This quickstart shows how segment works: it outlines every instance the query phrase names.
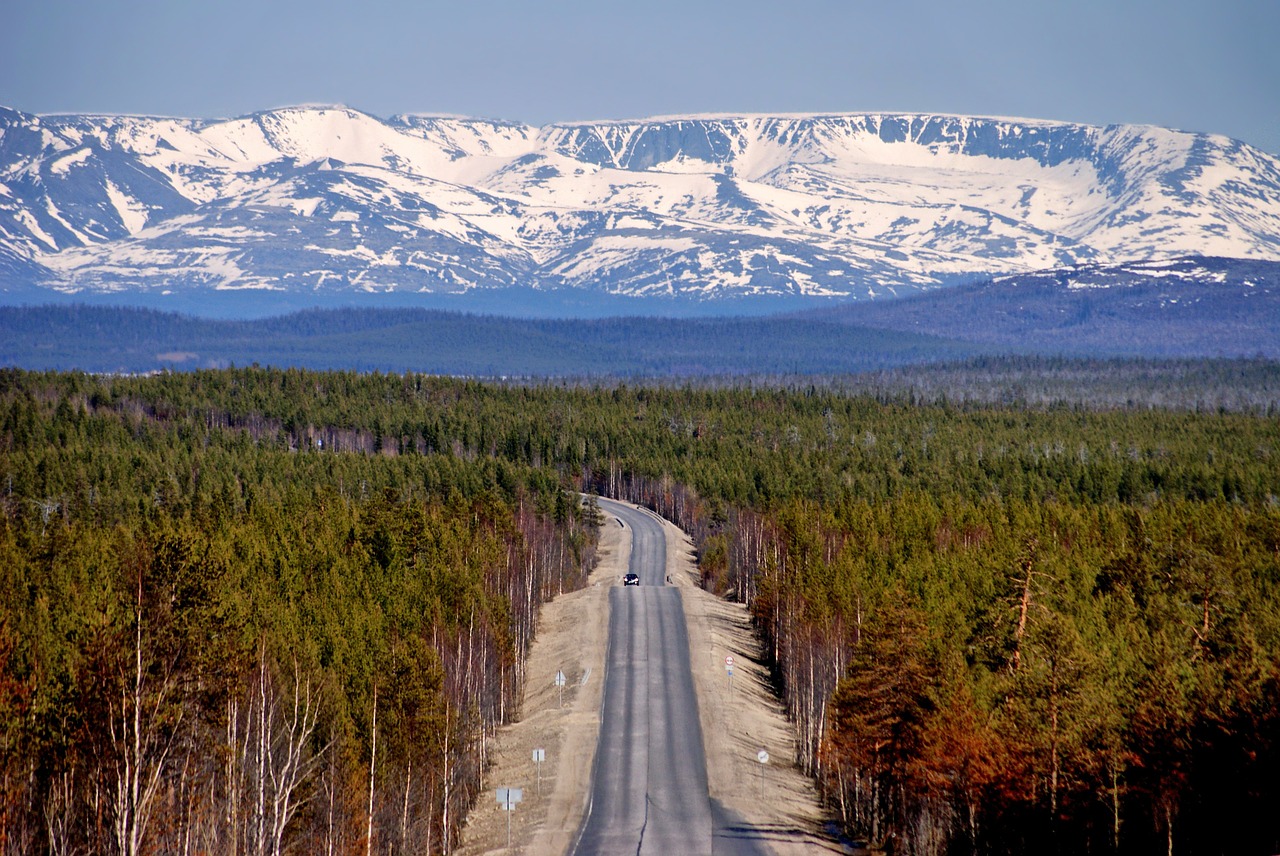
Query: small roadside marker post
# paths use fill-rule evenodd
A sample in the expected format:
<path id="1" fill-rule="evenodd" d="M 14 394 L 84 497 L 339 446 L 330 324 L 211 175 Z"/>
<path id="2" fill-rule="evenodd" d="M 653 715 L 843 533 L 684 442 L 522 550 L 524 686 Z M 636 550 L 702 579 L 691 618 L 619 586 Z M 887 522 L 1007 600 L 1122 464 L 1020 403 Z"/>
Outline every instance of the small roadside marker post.
<path id="1" fill-rule="evenodd" d="M 563 688 L 566 682 L 565 676 L 562 670 L 558 670 L 555 677 L 555 684 L 558 688 L 559 696 L 559 707 L 563 708 Z"/>
<path id="2" fill-rule="evenodd" d="M 511 848 L 511 815 L 514 811 L 517 804 L 522 801 L 522 788 L 497 788 L 496 793 L 497 802 L 507 814 L 507 850 Z"/>
<path id="3" fill-rule="evenodd" d="M 763 783 L 764 769 L 768 762 L 769 758 L 768 752 L 762 748 L 757 755 L 757 759 L 760 765 L 760 799 L 764 800 L 764 787 Z"/>
<path id="4" fill-rule="evenodd" d="M 541 797 L 541 764 L 545 759 L 545 750 L 542 748 L 535 748 L 532 753 L 532 760 L 536 763 L 537 771 L 537 784 L 538 796 Z"/>

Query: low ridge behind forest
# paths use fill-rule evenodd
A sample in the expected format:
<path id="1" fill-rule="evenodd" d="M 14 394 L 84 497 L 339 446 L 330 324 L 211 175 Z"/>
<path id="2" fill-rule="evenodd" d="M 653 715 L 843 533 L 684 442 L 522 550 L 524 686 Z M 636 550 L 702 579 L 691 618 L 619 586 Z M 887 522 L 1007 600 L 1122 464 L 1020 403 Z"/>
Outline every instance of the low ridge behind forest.
<path id="1" fill-rule="evenodd" d="M 1273 814 L 1280 790 L 1280 368 L 1263 361 L 1113 365 L 1006 361 L 820 382 L 671 385 L 485 383 L 428 376 L 240 368 L 130 377 L 3 370 L 0 386 L 0 852 L 365 853 L 449 852 L 481 786 L 487 736 L 516 713 L 539 603 L 582 584 L 593 560 L 597 514 L 578 492 L 636 501 L 663 513 L 694 536 L 705 586 L 749 605 L 798 736 L 799 760 L 849 834 L 909 854 L 1270 854 L 1280 850 Z"/>

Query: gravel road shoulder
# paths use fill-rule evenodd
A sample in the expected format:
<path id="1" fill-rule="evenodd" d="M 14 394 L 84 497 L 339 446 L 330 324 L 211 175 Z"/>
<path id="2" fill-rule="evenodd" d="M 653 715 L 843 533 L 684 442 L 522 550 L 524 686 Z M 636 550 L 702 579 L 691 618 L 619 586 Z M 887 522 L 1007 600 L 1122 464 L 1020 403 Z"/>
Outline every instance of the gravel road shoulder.
<path id="1" fill-rule="evenodd" d="M 528 856 L 562 856 L 568 849 L 583 817 L 598 733 L 608 626 L 608 587 L 619 584 L 630 552 L 630 530 L 607 516 L 598 548 L 599 562 L 585 589 L 556 598 L 542 608 L 537 635 L 530 652 L 525 696 L 520 720 L 501 729 L 491 749 L 492 764 L 482 796 L 468 818 L 459 852 L 465 856 L 516 852 Z M 795 744 L 781 706 L 772 692 L 746 609 L 701 590 L 689 536 L 665 520 L 668 574 L 680 591 L 687 622 L 707 760 L 710 797 L 764 834 L 777 856 L 844 851 L 824 833 L 825 819 L 812 783 L 793 763 Z M 525 798 L 510 818 L 512 849 L 506 849 L 507 815 L 497 806 L 493 791 L 498 787 L 521 787 Z M 532 755 L 535 748 L 545 749 L 540 791 Z M 562 670 L 566 678 L 562 708 L 553 676 Z M 730 691 L 724 665 L 726 655 L 734 658 L 733 687 Z M 760 749 L 768 751 L 769 763 L 762 766 L 757 759 Z"/>

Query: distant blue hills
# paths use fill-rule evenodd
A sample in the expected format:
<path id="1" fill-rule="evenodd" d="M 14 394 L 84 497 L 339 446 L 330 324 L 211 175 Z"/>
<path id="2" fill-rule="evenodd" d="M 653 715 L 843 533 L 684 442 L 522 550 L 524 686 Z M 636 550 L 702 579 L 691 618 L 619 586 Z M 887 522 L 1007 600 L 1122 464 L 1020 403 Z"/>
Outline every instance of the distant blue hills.
<path id="1" fill-rule="evenodd" d="M 990 356 L 1171 359 L 1216 358 L 1280 360 L 1280 263 L 1193 258 L 1130 266 L 1084 266 L 1048 274 L 1009 277 L 932 291 L 912 298 L 854 303 L 794 314 L 761 317 L 534 319 L 410 308 L 310 310 L 259 320 L 218 320 L 145 309 L 80 305 L 0 307 L 0 364 L 31 369 L 76 369 L 95 372 L 145 372 L 249 365 L 427 373 L 490 377 L 709 377 L 839 375 L 970 360 Z"/>

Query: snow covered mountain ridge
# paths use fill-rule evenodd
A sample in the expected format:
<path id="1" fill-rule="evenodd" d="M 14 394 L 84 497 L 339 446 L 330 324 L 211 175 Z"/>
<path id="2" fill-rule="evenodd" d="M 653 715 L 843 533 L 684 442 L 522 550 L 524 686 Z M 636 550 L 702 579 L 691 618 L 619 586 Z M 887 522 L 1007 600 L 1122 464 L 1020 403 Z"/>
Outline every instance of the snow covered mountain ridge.
<path id="1" fill-rule="evenodd" d="M 1225 137 L 1130 125 L 1100 127 L 1049 121 L 907 114 L 697 116 L 533 126 L 492 120 L 408 115 L 382 119 L 345 107 L 296 107 L 227 120 L 81 115 L 36 116 L 0 108 L 0 302 L 25 302 L 63 294 L 164 307 L 181 298 L 186 308 L 221 295 L 288 297 L 296 306 L 382 295 L 406 302 L 499 295 L 530 307 L 549 294 L 583 307 L 614 296 L 716 306 L 779 298 L 802 302 L 904 294 L 966 279 L 1083 264 L 1121 263 L 1195 255 L 1280 261 L 1280 159 Z"/>

